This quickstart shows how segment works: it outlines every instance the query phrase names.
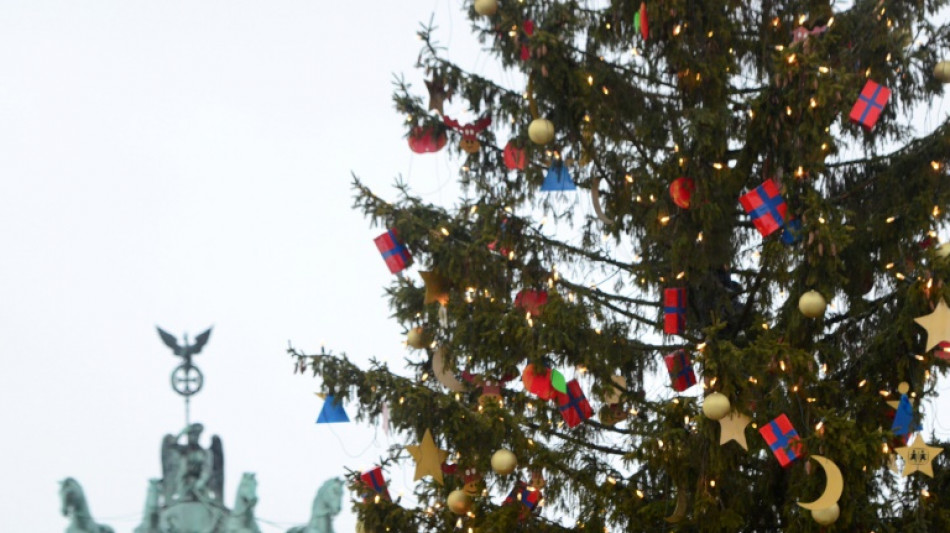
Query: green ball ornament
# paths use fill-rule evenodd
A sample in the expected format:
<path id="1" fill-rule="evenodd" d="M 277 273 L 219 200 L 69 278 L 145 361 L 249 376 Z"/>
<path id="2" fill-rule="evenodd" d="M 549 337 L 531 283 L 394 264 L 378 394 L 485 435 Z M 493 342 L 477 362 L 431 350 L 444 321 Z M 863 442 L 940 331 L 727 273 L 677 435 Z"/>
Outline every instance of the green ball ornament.
<path id="1" fill-rule="evenodd" d="M 528 130 L 528 135 L 531 141 L 539 145 L 545 145 L 553 140 L 555 132 L 553 123 L 549 120 L 545 119 L 534 119 L 530 124 Z"/>
<path id="2" fill-rule="evenodd" d="M 950 61 L 939 61 L 933 70 L 934 77 L 944 84 L 950 83 Z"/>
<path id="3" fill-rule="evenodd" d="M 799 308 L 803 315 L 809 318 L 817 318 L 823 315 L 827 307 L 827 303 L 824 297 L 817 291 L 812 290 L 803 294 L 799 300 Z"/>
<path id="4" fill-rule="evenodd" d="M 491 459 L 491 466 L 494 472 L 500 475 L 507 475 L 513 473 L 517 466 L 517 459 L 514 453 L 506 449 L 500 449 L 494 453 Z"/>
<path id="5" fill-rule="evenodd" d="M 469 512 L 472 507 L 472 498 L 462 490 L 454 490 L 449 495 L 447 499 L 447 506 L 452 512 L 458 515 L 463 515 Z"/>
<path id="6" fill-rule="evenodd" d="M 723 394 L 718 392 L 715 392 L 705 397 L 702 407 L 702 411 L 706 417 L 712 420 L 719 420 L 725 417 L 731 410 L 731 405 L 728 397 Z"/>
<path id="7" fill-rule="evenodd" d="M 835 522 L 840 517 L 840 509 L 837 503 L 829 507 L 824 509 L 815 510 L 811 511 L 813 519 L 820 525 L 829 525 Z"/>
<path id="8" fill-rule="evenodd" d="M 489 16 L 493 15 L 497 12 L 498 6 L 497 0 L 475 0 L 473 6 L 475 11 L 480 15 L 485 16 Z"/>

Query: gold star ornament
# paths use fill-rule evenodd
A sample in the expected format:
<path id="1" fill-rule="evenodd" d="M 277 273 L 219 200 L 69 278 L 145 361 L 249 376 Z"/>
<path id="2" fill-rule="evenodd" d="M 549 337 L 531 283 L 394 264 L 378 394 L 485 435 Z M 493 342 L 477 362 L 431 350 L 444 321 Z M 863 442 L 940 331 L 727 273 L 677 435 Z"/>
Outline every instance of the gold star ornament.
<path id="1" fill-rule="evenodd" d="M 941 299 L 932 313 L 914 319 L 914 321 L 927 331 L 927 336 L 926 351 L 930 351 L 934 347 L 938 346 L 941 342 L 950 341 L 950 309 L 944 299 Z"/>
<path id="2" fill-rule="evenodd" d="M 450 283 L 449 280 L 434 271 L 420 271 L 419 273 L 422 278 L 425 285 L 425 291 L 424 304 L 438 302 L 444 305 L 448 304 Z"/>
<path id="3" fill-rule="evenodd" d="M 721 427 L 720 445 L 724 445 L 731 441 L 735 441 L 744 449 L 748 452 L 748 446 L 745 433 L 745 429 L 751 423 L 751 418 L 746 415 L 737 412 L 733 412 L 719 420 Z"/>
<path id="4" fill-rule="evenodd" d="M 414 480 L 418 480 L 427 475 L 431 475 L 434 480 L 441 485 L 444 485 L 443 476 L 441 466 L 448 457 L 449 453 L 444 450 L 440 450 L 436 445 L 431 433 L 427 428 L 419 445 L 412 445 L 404 447 L 411 454 L 416 464 Z"/>
<path id="5" fill-rule="evenodd" d="M 896 448 L 896 452 L 904 459 L 904 467 L 901 474 L 906 477 L 915 472 L 920 472 L 930 477 L 933 477 L 933 471 L 932 462 L 943 450 L 942 448 L 929 446 L 922 439 L 918 433 L 910 446 Z"/>

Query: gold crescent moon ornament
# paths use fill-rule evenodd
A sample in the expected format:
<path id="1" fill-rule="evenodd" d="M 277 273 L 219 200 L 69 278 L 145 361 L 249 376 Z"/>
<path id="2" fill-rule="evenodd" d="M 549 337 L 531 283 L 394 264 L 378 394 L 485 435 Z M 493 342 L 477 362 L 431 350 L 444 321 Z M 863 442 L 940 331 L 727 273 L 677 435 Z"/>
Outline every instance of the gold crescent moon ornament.
<path id="1" fill-rule="evenodd" d="M 826 486 L 824 491 L 820 497 L 812 502 L 797 502 L 800 507 L 813 511 L 827 509 L 837 504 L 841 496 L 843 489 L 843 478 L 840 470 L 834 462 L 820 455 L 813 455 L 809 457 L 819 464 L 825 472 L 827 480 Z"/>
<path id="2" fill-rule="evenodd" d="M 612 224 L 614 220 L 606 216 L 601 205 L 599 188 L 600 180 L 600 176 L 594 171 L 591 184 L 591 194 L 594 210 L 598 218 L 599 219 L 606 224 Z"/>
<path id="3" fill-rule="evenodd" d="M 676 505 L 673 512 L 669 517 L 663 519 L 669 523 L 677 523 L 683 520 L 686 516 L 688 500 L 686 494 L 683 490 L 679 489 L 677 492 Z"/>
<path id="4" fill-rule="evenodd" d="M 459 381 L 452 372 L 446 372 L 444 358 L 446 349 L 442 345 L 434 350 L 432 360 L 432 368 L 433 374 L 437 381 L 453 392 L 465 392 L 465 384 Z"/>

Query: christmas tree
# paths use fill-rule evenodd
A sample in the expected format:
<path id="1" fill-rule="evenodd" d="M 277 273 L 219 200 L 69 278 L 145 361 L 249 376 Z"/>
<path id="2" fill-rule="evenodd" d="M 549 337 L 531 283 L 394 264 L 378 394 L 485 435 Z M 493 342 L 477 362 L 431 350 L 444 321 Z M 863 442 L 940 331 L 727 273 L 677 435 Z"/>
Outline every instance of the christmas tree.
<path id="1" fill-rule="evenodd" d="M 322 380 L 323 391 L 355 407 L 358 420 L 388 421 L 403 441 L 373 471 L 352 473 L 350 485 L 364 496 L 357 505 L 365 531 L 534 531 L 949 531 L 950 511 L 942 490 L 950 481 L 940 443 L 923 430 L 950 347 L 950 312 L 947 308 L 950 244 L 939 244 L 950 206 L 950 122 L 922 128 L 911 116 L 925 112 L 950 80 L 950 26 L 935 22 L 945 1 L 770 2 L 477 0 L 465 6 L 474 32 L 508 74 L 503 81 L 465 70 L 444 57 L 431 27 L 424 28 L 418 65 L 427 78 L 425 90 L 399 81 L 394 98 L 412 151 L 457 158 L 463 197 L 453 205 L 431 205 L 400 184 L 398 198 L 386 199 L 355 181 L 356 205 L 383 233 L 375 242 L 395 278 L 387 293 L 394 317 L 408 333 L 408 367 L 359 367 L 343 356 L 290 353 Z M 386 470 L 396 463 L 416 466 L 415 497 L 400 499 L 387 491 Z M 474 119 L 466 122 L 444 114 L 447 100 Z"/>

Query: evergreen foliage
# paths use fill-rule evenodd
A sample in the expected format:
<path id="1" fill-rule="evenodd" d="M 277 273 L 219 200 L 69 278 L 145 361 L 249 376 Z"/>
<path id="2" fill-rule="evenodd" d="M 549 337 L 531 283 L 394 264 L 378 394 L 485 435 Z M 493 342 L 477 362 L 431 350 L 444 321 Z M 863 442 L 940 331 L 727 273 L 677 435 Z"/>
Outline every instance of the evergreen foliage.
<path id="1" fill-rule="evenodd" d="M 460 180 L 466 195 L 454 206 L 429 205 L 401 184 L 398 200 L 386 201 L 355 180 L 356 205 L 378 228 L 396 228 L 417 263 L 387 289 L 393 317 L 408 329 L 422 325 L 433 345 L 395 372 L 378 362 L 363 370 L 343 356 L 293 354 L 323 380 L 324 391 L 359 407 L 357 418 L 378 423 L 387 404 L 392 426 L 408 444 L 416 444 L 427 428 L 462 466 L 474 466 L 486 478 L 488 493 L 461 522 L 443 503 L 462 478 L 447 475 L 444 488 L 427 479 L 416 483 L 417 506 L 370 499 L 357 506 L 367 531 L 475 531 L 482 533 L 581 531 L 821 531 L 809 513 L 795 504 L 819 496 L 826 478 L 806 456 L 818 453 L 836 462 L 844 476 L 841 516 L 830 531 L 950 531 L 948 452 L 935 461 L 935 480 L 916 474 L 904 480 L 887 468 L 895 446 L 887 404 L 902 381 L 910 383 L 918 419 L 936 416 L 924 409 L 947 362 L 925 351 L 926 333 L 913 321 L 950 293 L 945 285 L 950 263 L 939 256 L 937 241 L 950 213 L 950 122 L 923 133 L 911 126 L 910 114 L 943 95 L 932 69 L 947 56 L 950 26 L 936 21 L 944 0 L 770 1 L 646 0 L 650 36 L 644 41 L 635 23 L 640 1 L 502 0 L 496 14 L 482 17 L 468 7 L 473 29 L 490 52 L 523 85 L 511 86 L 461 69 L 441 55 L 430 28 L 423 28 L 419 67 L 440 77 L 474 116 L 494 119 L 473 155 L 456 149 L 460 136 L 427 107 L 426 96 L 400 80 L 393 100 L 408 126 L 447 132 L 447 150 L 463 159 Z M 456 395 L 432 378 L 431 357 L 435 346 L 446 347 L 448 367 L 497 379 L 520 373 L 526 364 L 546 364 L 580 380 L 596 415 L 616 373 L 627 379 L 620 401 L 628 419 L 612 426 L 595 417 L 570 430 L 563 424 L 556 403 L 529 395 L 516 379 L 504 391 L 504 402 L 480 402 L 477 388 Z M 762 238 L 737 200 L 768 178 L 775 178 L 804 238 L 798 244 L 784 245 L 778 233 Z M 489 458 L 500 447 L 515 452 L 522 477 L 543 470 L 544 511 L 523 519 L 520 505 L 500 505 L 519 477 L 492 474 Z M 719 444 L 719 424 L 703 416 L 696 390 L 725 393 L 733 408 L 752 417 L 746 452 L 735 443 Z M 783 469 L 756 430 L 785 412 L 803 440 L 803 456 Z M 666 379 L 663 356 L 681 347 L 689 351 L 701 380 L 690 396 L 647 384 Z M 870 131 L 848 121 L 848 113 L 868 78 L 894 91 L 877 124 Z M 663 288 L 687 288 L 686 328 L 682 335 L 663 335 Z M 427 303 L 415 269 L 436 271 L 452 284 L 447 305 Z M 578 192 L 540 193 L 545 171 L 560 157 L 569 168 Z M 817 320 L 804 317 L 798 308 L 799 296 L 814 289 L 835 305 Z M 521 289 L 546 289 L 550 300 L 536 318 L 513 304 Z M 541 148 L 528 140 L 528 125 L 541 116 L 556 125 L 555 141 Z M 674 205 L 668 186 L 683 175 L 695 182 L 689 210 Z M 509 139 L 526 149 L 528 166 L 524 172 L 506 169 L 502 150 Z M 607 222 L 580 210 L 597 180 Z M 686 498 L 687 514 L 679 523 L 667 522 L 679 497 Z M 412 462 L 401 447 L 380 463 Z M 793 30 L 801 25 L 814 32 L 793 44 Z M 619 251 L 634 249 L 633 261 Z"/>

